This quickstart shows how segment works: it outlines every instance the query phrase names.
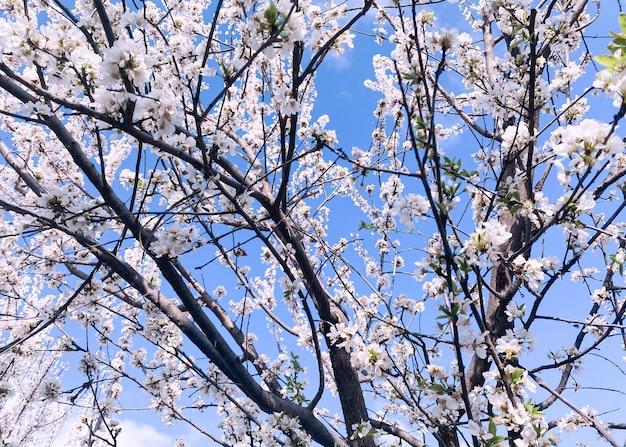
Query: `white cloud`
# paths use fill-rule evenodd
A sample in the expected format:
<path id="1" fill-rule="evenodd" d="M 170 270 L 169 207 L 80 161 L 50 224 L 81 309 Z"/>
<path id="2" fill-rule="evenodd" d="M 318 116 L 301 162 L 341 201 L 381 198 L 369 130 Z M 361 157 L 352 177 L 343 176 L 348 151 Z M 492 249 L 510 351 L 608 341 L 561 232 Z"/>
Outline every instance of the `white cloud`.
<path id="1" fill-rule="evenodd" d="M 146 424 L 128 419 L 119 421 L 122 429 L 117 440 L 118 447 L 171 447 L 175 444 L 175 439 L 161 433 L 151 425 Z M 56 437 L 51 447 L 65 447 L 69 445 L 71 431 L 74 425 L 66 423 L 62 430 Z"/>
<path id="2" fill-rule="evenodd" d="M 121 427 L 122 429 L 118 439 L 118 445 L 121 447 L 172 447 L 175 441 L 170 437 L 159 432 L 153 427 L 149 425 L 126 419 L 121 421 Z"/>

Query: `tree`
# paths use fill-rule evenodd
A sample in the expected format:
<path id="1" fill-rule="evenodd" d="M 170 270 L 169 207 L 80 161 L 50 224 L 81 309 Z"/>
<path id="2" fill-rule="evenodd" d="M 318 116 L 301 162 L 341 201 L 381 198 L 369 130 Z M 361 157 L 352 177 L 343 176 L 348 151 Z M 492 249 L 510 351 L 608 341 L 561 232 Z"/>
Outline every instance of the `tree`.
<path id="1" fill-rule="evenodd" d="M 166 424 L 183 420 L 220 445 L 425 446 L 555 446 L 562 431 L 587 429 L 615 447 L 622 422 L 602 422 L 598 412 L 615 409 L 609 397 L 626 392 L 617 377 L 624 340 L 623 270 L 626 257 L 623 219 L 626 160 L 617 124 L 625 115 L 623 77 L 626 18 L 621 19 L 593 88 L 587 74 L 599 69 L 589 53 L 587 30 L 594 20 L 586 0 L 446 2 L 219 1 L 156 2 L 2 0 L 0 26 L 1 195 L 3 356 L 29 355 L 32 342 L 62 357 L 82 378 L 49 372 L 54 390 L 27 404 L 34 407 L 53 401 L 84 408 L 75 445 L 116 446 L 126 387 L 143 389 Z M 380 47 L 366 84 L 377 96 L 369 147 L 353 147 L 331 123 L 332 111 L 315 108 L 327 60 L 357 42 Z M 457 10 L 466 30 L 440 28 L 435 14 Z M 583 365 L 592 372 L 613 371 L 584 384 Z M 614 99 L 613 112 L 609 101 L 589 98 L 602 89 Z M 591 394 L 599 394 L 599 409 L 587 406 Z M 205 411 L 219 416 L 208 424 Z"/>
<path id="2" fill-rule="evenodd" d="M 62 387 L 58 378 L 64 369 L 58 360 L 59 354 L 43 349 L 45 341 L 34 337 L 27 343 L 23 343 L 18 350 L 3 354 L 0 358 L 0 446 L 18 445 L 26 447 L 37 446 L 49 446 L 67 417 L 70 407 L 57 400 Z"/>

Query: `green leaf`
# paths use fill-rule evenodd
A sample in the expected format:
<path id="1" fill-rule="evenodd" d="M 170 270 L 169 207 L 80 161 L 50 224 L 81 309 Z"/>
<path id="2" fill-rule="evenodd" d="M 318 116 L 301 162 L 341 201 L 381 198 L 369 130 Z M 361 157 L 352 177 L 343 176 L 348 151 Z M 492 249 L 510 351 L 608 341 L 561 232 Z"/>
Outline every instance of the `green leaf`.
<path id="1" fill-rule="evenodd" d="M 442 305 L 440 305 L 438 309 L 443 312 L 444 315 L 439 315 L 441 316 L 436 317 L 436 319 L 453 319 L 458 317 L 459 308 L 459 304 L 454 304 L 450 310 L 446 307 Z"/>
<path id="2" fill-rule="evenodd" d="M 446 215 L 447 213 L 447 208 L 446 204 L 442 202 L 438 202 L 437 205 L 437 207 L 439 211 L 442 215 Z"/>
<path id="3" fill-rule="evenodd" d="M 406 72 L 401 74 L 402 78 L 409 81 L 419 81 L 421 77 L 421 76 L 414 72 L 412 73 Z"/>
<path id="4" fill-rule="evenodd" d="M 511 373 L 510 376 L 512 383 L 516 383 L 522 378 L 524 374 L 524 370 L 519 368 L 518 368 Z"/>
<path id="5" fill-rule="evenodd" d="M 458 265 L 461 270 L 462 271 L 466 273 L 473 271 L 473 267 L 468 263 L 466 259 L 463 259 L 458 262 Z"/>
<path id="6" fill-rule="evenodd" d="M 622 33 L 626 34 L 626 14 L 624 13 L 620 13 L 618 20 L 620 28 L 622 32 Z"/>
<path id="7" fill-rule="evenodd" d="M 365 433 L 364 439 L 373 439 L 377 432 L 375 429 L 371 429 L 366 435 Z"/>
<path id="8" fill-rule="evenodd" d="M 626 35 L 620 34 L 619 35 L 615 35 L 612 44 L 618 48 L 624 50 L 626 47 Z"/>
<path id="9" fill-rule="evenodd" d="M 416 125 L 418 130 L 426 130 L 428 129 L 428 125 L 421 117 L 417 116 L 416 119 Z"/>
<path id="10" fill-rule="evenodd" d="M 594 57 L 595 61 L 604 66 L 608 68 L 615 69 L 616 66 L 618 62 L 617 58 L 611 55 L 599 55 Z"/>
<path id="11" fill-rule="evenodd" d="M 486 441 L 487 445 L 489 446 L 493 446 L 498 444 L 506 440 L 507 439 L 505 436 L 497 435 L 499 436 L 495 436 Z"/>
<path id="12" fill-rule="evenodd" d="M 278 24 L 278 22 L 279 12 L 275 4 L 271 3 L 270 5 L 264 13 L 264 17 L 268 25 L 273 26 L 279 25 Z"/>
<path id="13" fill-rule="evenodd" d="M 439 384 L 433 384 L 428 387 L 428 389 L 429 389 L 436 392 L 438 394 L 446 394 L 446 388 L 443 386 Z"/>
<path id="14" fill-rule="evenodd" d="M 371 230 L 375 228 L 375 225 L 371 223 L 367 223 L 361 220 L 358 230 L 364 230 L 362 229 Z"/>
<path id="15" fill-rule="evenodd" d="M 290 352 L 291 357 L 293 366 L 296 371 L 303 371 L 303 369 L 300 364 L 299 361 L 299 356 L 292 352 Z"/>
<path id="16" fill-rule="evenodd" d="M 538 415 L 543 415 L 543 412 L 529 400 L 529 401 L 524 402 L 524 407 L 531 415 L 535 415 L 540 416 Z"/>
<path id="17" fill-rule="evenodd" d="M 625 49 L 626 51 L 626 36 L 622 36 L 620 33 L 620 35 L 616 35 L 616 38 L 611 42 L 607 45 L 607 49 L 613 54 L 621 50 L 623 53 Z M 618 37 L 621 36 L 623 37 Z"/>
<path id="18" fill-rule="evenodd" d="M 497 434 L 496 433 L 497 428 L 494 420 L 492 419 L 494 418 L 490 418 L 489 421 L 488 428 L 488 432 L 493 435 Z"/>
<path id="19" fill-rule="evenodd" d="M 518 25 L 513 28 L 512 35 L 518 34 L 517 33 L 525 28 L 525 25 L 523 24 L 519 24 L 521 25 Z"/>

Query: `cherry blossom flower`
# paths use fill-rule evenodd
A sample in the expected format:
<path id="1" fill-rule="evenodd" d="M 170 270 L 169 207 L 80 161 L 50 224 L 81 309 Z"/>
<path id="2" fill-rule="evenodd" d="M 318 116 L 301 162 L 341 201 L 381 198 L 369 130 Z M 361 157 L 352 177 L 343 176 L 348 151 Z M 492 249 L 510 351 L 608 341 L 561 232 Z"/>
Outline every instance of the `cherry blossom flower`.
<path id="1" fill-rule="evenodd" d="M 165 230 L 159 230 L 155 241 L 150 244 L 150 248 L 156 257 L 167 255 L 173 257 L 179 256 L 196 246 L 203 243 L 202 237 L 200 237 L 198 227 L 186 226 L 178 223 L 174 223 Z"/>
<path id="2" fill-rule="evenodd" d="M 506 243 L 512 235 L 499 221 L 493 221 L 481 222 L 478 227 L 477 231 L 473 233 L 463 247 L 463 251 L 468 257 L 470 263 L 474 264 L 481 265 L 485 262 L 483 259 L 492 261 L 496 259 L 500 253 L 499 248 L 502 244 Z"/>
<path id="3" fill-rule="evenodd" d="M 468 421 L 468 426 L 472 435 L 483 441 L 487 441 L 493 438 L 494 434 L 491 433 L 485 428 L 480 424 L 472 420 Z"/>
<path id="4" fill-rule="evenodd" d="M 508 359 L 514 359 L 518 357 L 519 353 L 522 348 L 517 338 L 508 336 L 506 337 L 502 337 L 497 340 L 496 347 L 496 351 L 504 355 Z"/>
<path id="5" fill-rule="evenodd" d="M 407 198 L 402 197 L 397 200 L 394 205 L 395 211 L 399 216 L 401 222 L 411 229 L 414 227 L 414 218 L 420 218 L 425 219 L 430 208 L 429 204 L 425 197 L 418 194 L 410 193 L 405 197 Z"/>

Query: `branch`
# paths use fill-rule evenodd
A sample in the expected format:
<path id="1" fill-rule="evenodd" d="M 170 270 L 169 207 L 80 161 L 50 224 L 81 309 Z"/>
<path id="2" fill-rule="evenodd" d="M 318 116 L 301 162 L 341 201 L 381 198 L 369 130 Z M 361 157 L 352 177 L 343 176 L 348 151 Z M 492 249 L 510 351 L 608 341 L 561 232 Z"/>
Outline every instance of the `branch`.
<path id="1" fill-rule="evenodd" d="M 0 153 L 11 167 L 36 195 L 40 197 L 45 191 L 44 189 L 32 174 L 24 167 L 22 165 L 11 152 L 2 139 L 0 139 Z"/>
<path id="2" fill-rule="evenodd" d="M 612 445 L 615 447 L 622 447 L 612 436 L 610 432 L 600 424 L 586 414 L 559 393 L 554 390 L 544 381 L 534 373 L 529 372 L 529 374 L 536 382 L 538 384 L 547 391 L 554 396 L 554 398 L 559 400 L 575 412 L 590 425 L 594 427 L 596 431 Z"/>
<path id="3" fill-rule="evenodd" d="M 418 439 L 413 436 L 405 430 L 389 424 L 385 422 L 373 419 L 369 419 L 372 427 L 383 431 L 399 438 L 407 443 L 413 447 L 429 447 Z"/>

